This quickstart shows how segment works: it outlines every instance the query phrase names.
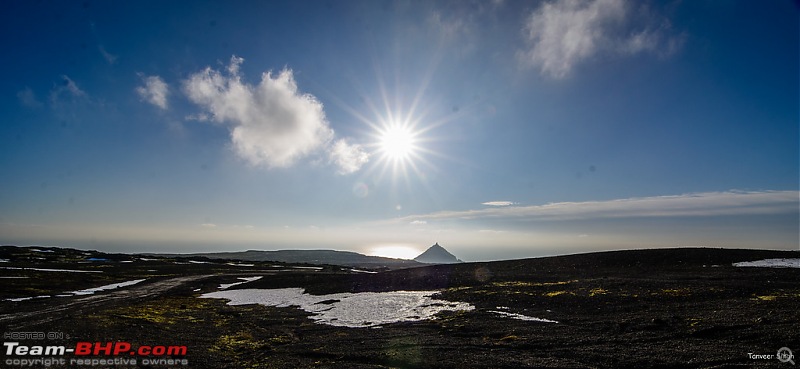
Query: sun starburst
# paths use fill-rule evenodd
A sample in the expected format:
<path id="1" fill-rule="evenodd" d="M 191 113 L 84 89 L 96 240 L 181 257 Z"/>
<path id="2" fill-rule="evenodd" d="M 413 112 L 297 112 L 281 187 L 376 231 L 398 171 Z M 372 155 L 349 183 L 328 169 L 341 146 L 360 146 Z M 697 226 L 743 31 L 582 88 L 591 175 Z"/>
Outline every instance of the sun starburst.
<path id="1" fill-rule="evenodd" d="M 386 159 L 394 161 L 404 161 L 415 155 L 418 148 L 416 146 L 416 134 L 407 126 L 396 124 L 387 126 L 380 134 L 379 141 L 379 150 Z"/>

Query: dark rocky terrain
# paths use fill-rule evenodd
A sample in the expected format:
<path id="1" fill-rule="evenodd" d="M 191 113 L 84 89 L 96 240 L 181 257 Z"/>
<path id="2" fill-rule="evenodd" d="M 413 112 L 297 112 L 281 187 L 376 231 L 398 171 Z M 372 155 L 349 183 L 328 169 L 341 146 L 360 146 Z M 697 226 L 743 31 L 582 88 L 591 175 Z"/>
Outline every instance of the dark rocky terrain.
<path id="1" fill-rule="evenodd" d="M 151 254 L 152 256 L 167 257 L 198 257 L 212 259 L 216 259 L 252 261 L 272 261 L 288 263 L 307 263 L 336 265 L 379 270 L 387 270 L 421 266 L 421 264 L 413 260 L 398 259 L 365 255 L 355 252 L 331 250 L 279 250 L 275 251 L 253 250 L 231 252 L 196 253 L 192 254 Z"/>
<path id="2" fill-rule="evenodd" d="M 732 267 L 733 262 L 800 257 L 799 252 L 692 248 L 607 252 L 498 262 L 439 265 L 369 274 L 330 264 L 309 270 L 308 265 L 204 259 L 155 258 L 64 249 L 0 247 L 0 275 L 3 287 L 0 297 L 0 324 L 5 332 L 62 332 L 64 338 L 41 341 L 21 339 L 20 343 L 73 346 L 78 342 L 128 341 L 134 345 L 187 345 L 187 365 L 107 366 L 114 368 L 148 367 L 159 368 L 314 368 L 465 367 L 496 368 L 541 367 L 548 368 L 677 368 L 792 367 L 775 359 L 754 361 L 747 353 L 774 355 L 781 346 L 800 351 L 800 310 L 800 268 Z M 202 293 L 216 291 L 221 283 L 232 283 L 245 276 L 264 276 L 259 280 L 230 288 L 302 287 L 312 294 L 343 292 L 440 289 L 438 298 L 474 304 L 474 311 L 440 313 L 435 320 L 389 324 L 376 328 L 348 328 L 316 324 L 304 310 L 256 305 L 228 306 L 224 300 L 196 298 Z M 135 285 L 85 296 L 50 297 L 19 301 L 5 299 L 59 294 L 133 279 L 146 279 Z M 515 320 L 492 312 L 502 308 L 505 312 L 553 320 L 560 323 Z M 84 273 L 35 269 L 94 271 Z"/>

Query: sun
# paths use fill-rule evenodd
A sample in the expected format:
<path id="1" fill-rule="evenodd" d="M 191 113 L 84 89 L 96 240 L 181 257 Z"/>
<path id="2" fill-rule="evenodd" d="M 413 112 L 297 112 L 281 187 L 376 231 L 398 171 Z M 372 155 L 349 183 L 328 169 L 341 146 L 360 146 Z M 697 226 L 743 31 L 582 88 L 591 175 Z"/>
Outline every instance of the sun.
<path id="1" fill-rule="evenodd" d="M 394 161 L 403 161 L 409 159 L 417 151 L 415 133 L 409 127 L 397 124 L 394 124 L 387 127 L 380 133 L 379 142 L 379 151 L 383 154 L 385 158 Z"/>

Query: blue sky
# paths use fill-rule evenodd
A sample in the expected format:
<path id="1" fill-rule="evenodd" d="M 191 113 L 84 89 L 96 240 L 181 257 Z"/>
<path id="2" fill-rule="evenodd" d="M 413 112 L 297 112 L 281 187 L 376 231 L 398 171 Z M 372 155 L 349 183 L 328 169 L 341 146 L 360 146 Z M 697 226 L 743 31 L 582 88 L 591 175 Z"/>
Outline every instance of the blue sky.
<path id="1" fill-rule="evenodd" d="M 490 260 L 624 248 L 698 246 L 798 249 L 799 34 L 797 7 L 790 1 L 696 1 L 552 0 L 548 1 L 483 1 L 95 2 L 7 2 L 0 17 L 5 51 L 2 72 L 0 184 L 0 243 L 43 244 L 116 251 L 179 252 L 257 249 L 324 248 L 403 256 L 438 242 L 463 260 Z"/>

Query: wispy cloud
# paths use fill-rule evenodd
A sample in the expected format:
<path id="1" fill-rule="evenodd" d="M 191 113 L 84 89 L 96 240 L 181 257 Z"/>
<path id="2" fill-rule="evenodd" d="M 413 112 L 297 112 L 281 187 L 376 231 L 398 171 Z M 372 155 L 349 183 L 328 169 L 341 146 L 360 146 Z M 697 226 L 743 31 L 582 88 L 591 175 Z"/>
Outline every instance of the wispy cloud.
<path id="1" fill-rule="evenodd" d="M 158 107 L 163 110 L 167 110 L 167 100 L 169 92 L 168 86 L 160 76 L 146 76 L 139 74 L 143 81 L 144 85 L 136 88 L 136 91 L 142 100 L 146 101 Z"/>
<path id="2" fill-rule="evenodd" d="M 506 231 L 489 229 L 481 229 L 477 232 L 481 233 L 490 234 L 497 234 L 506 233 Z"/>
<path id="3" fill-rule="evenodd" d="M 76 82 L 66 75 L 62 75 L 60 82 L 55 85 L 50 91 L 49 98 L 49 105 L 53 112 L 61 121 L 71 121 L 76 122 L 85 119 L 86 114 L 92 114 L 98 111 L 102 108 L 102 104 L 97 102 L 90 98 L 89 94 L 80 88 Z"/>
<path id="4" fill-rule="evenodd" d="M 431 221 L 497 219 L 535 220 L 541 221 L 620 218 L 661 217 L 723 216 L 730 215 L 788 214 L 798 212 L 800 192 L 796 191 L 765 191 L 755 192 L 729 191 L 727 192 L 713 192 L 666 196 L 633 198 L 603 201 L 550 203 L 545 205 L 494 207 L 476 210 L 456 211 L 446 211 L 400 218 L 397 222 L 408 222 L 414 220 L 426 220 Z"/>
<path id="5" fill-rule="evenodd" d="M 98 49 L 101 54 L 106 61 L 110 64 L 115 64 L 119 56 L 109 53 L 102 45 L 98 45 Z"/>
<path id="6" fill-rule="evenodd" d="M 539 68 L 543 74 L 556 78 L 562 78 L 568 75 L 576 65 L 598 54 L 604 53 L 619 54 L 633 54 L 647 51 L 667 56 L 681 47 L 682 37 L 673 35 L 668 20 L 660 18 L 650 13 L 645 6 L 635 9 L 624 0 L 557 0 L 542 3 L 527 19 L 524 29 L 524 36 L 528 47 L 519 53 L 523 63 Z"/>
<path id="7" fill-rule="evenodd" d="M 482 203 L 482 205 L 493 206 L 508 206 L 516 204 L 514 202 L 506 201 L 488 201 L 490 202 L 486 202 Z"/>
<path id="8" fill-rule="evenodd" d="M 43 103 L 39 101 L 34 92 L 30 87 L 25 87 L 25 88 L 17 92 L 17 97 L 20 103 L 25 106 L 31 108 L 39 108 L 43 106 Z"/>
<path id="9" fill-rule="evenodd" d="M 67 98 L 84 98 L 88 97 L 87 93 L 78 87 L 78 86 L 71 78 L 66 75 L 62 75 L 60 84 L 59 84 L 52 89 L 50 95 L 50 99 L 52 103 L 56 103 L 61 100 Z"/>
<path id="10" fill-rule="evenodd" d="M 245 59 L 233 56 L 225 73 L 209 68 L 190 76 L 184 83 L 184 90 L 191 101 L 203 108 L 211 121 L 231 126 L 231 138 L 236 154 L 251 164 L 272 167 L 289 167 L 298 160 L 320 149 L 329 148 L 330 160 L 339 166 L 341 174 L 355 172 L 367 161 L 367 157 L 360 147 L 342 140 L 333 142 L 334 132 L 330 127 L 321 104 L 313 95 L 300 92 L 291 69 L 285 69 L 276 74 L 265 72 L 258 86 L 243 83 L 239 68 Z"/>

